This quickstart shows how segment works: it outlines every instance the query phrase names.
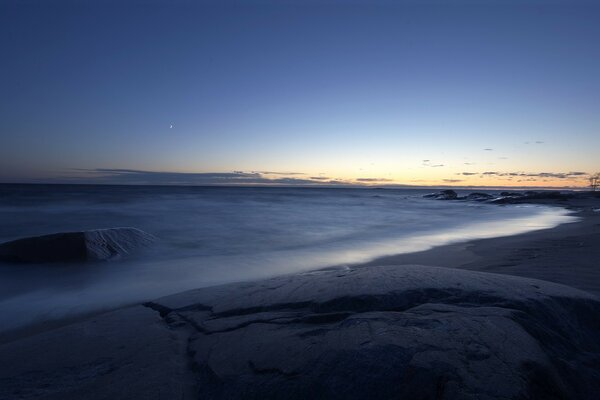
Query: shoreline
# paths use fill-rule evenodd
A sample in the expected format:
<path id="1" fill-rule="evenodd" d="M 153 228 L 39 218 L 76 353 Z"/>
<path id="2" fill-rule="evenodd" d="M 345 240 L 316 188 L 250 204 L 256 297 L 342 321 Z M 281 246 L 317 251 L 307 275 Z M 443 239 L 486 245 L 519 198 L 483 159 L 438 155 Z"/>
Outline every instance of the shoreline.
<path id="1" fill-rule="evenodd" d="M 571 210 L 579 220 L 574 222 L 564 223 L 557 226 L 513 235 L 471 240 L 437 246 L 426 250 L 408 253 L 395 254 L 378 257 L 370 261 L 328 266 L 301 272 L 286 273 L 282 276 L 289 276 L 320 271 L 337 270 L 347 267 L 356 268 L 383 266 L 418 265 L 470 270 L 538 279 L 569 286 L 586 291 L 600 297 L 600 267 L 596 266 L 600 259 L 600 213 L 592 210 L 600 206 L 600 199 L 578 200 L 570 204 L 560 201 L 540 201 L 528 203 L 535 205 L 553 206 Z M 0 345 L 48 331 L 84 321 L 97 316 L 140 304 L 143 302 L 129 302 L 115 307 L 108 307 L 62 318 L 47 320 L 0 332 Z M 259 278 L 248 280 L 230 282 L 252 284 L 266 278 Z M 210 288 L 221 284 L 206 286 L 201 289 Z M 169 294 L 174 296 L 186 291 Z M 572 267 L 563 267 L 571 263 Z"/>
<path id="2" fill-rule="evenodd" d="M 600 371 L 600 267 L 600 214 L 596 198 L 591 203 L 569 206 L 580 217 L 579 221 L 517 235 L 475 240 L 436 247 L 426 251 L 382 257 L 366 263 L 334 267 L 190 290 L 149 301 L 34 325 L 0 337 L 0 358 L 12 361 L 0 368 L 0 398 L 104 399 L 109 398 L 155 399 L 320 398 L 342 399 L 385 398 L 464 398 L 464 392 L 488 398 L 550 398 L 554 392 L 561 398 L 595 399 Z"/>
<path id="3" fill-rule="evenodd" d="M 549 281 L 574 287 L 600 296 L 600 213 L 592 210 L 600 206 L 600 199 L 578 200 L 572 203 L 558 202 L 537 202 L 532 204 L 548 205 L 566 208 L 575 212 L 574 216 L 579 217 L 579 221 L 561 224 L 555 227 L 533 231 L 515 235 L 472 240 L 439 246 L 424 251 L 384 256 L 365 263 L 352 264 L 353 267 L 365 267 L 385 265 L 419 264 L 519 276 Z"/>

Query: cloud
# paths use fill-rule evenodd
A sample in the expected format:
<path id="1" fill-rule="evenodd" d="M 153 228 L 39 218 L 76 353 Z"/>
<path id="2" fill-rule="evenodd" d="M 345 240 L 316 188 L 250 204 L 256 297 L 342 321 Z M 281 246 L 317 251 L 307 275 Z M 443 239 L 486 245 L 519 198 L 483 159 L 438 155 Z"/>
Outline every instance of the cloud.
<path id="1" fill-rule="evenodd" d="M 287 176 L 292 175 L 305 175 L 304 173 L 296 172 L 283 172 L 263 171 L 252 171 L 252 173 L 256 173 L 270 175 L 283 175 Z M 240 171 L 233 171 L 236 172 L 242 172 Z"/>
<path id="2" fill-rule="evenodd" d="M 425 159 L 427 160 L 422 160 L 423 162 L 422 166 L 433 167 L 442 167 L 445 165 L 443 164 L 431 164 L 431 160 Z"/>
<path id="3" fill-rule="evenodd" d="M 389 182 L 393 181 L 391 179 L 381 178 L 357 178 L 356 181 L 361 182 Z"/>
<path id="4" fill-rule="evenodd" d="M 489 171 L 479 173 L 471 173 L 469 172 L 461 174 L 466 175 L 476 175 L 487 176 L 510 177 L 518 177 L 531 178 L 531 180 L 540 179 L 572 179 L 583 176 L 587 176 L 586 172 L 577 171 L 565 172 L 542 172 L 538 173 L 516 172 L 507 172 Z"/>
<path id="5" fill-rule="evenodd" d="M 66 179 L 71 183 L 84 183 L 148 185 L 250 185 L 351 185 L 351 182 L 331 179 L 326 177 L 318 177 L 305 179 L 284 176 L 276 178 L 265 177 L 263 172 L 246 172 L 242 171 L 224 172 L 191 173 L 135 170 L 131 169 L 100 169 L 78 169 L 76 175 Z M 283 175 L 285 173 L 269 172 L 270 175 Z M 298 172 L 291 175 L 299 175 Z"/>
<path id="6" fill-rule="evenodd" d="M 535 144 L 544 144 L 544 141 L 536 141 Z"/>
<path id="7" fill-rule="evenodd" d="M 463 182 L 465 180 L 457 179 L 443 179 L 444 182 L 451 183 Z"/>

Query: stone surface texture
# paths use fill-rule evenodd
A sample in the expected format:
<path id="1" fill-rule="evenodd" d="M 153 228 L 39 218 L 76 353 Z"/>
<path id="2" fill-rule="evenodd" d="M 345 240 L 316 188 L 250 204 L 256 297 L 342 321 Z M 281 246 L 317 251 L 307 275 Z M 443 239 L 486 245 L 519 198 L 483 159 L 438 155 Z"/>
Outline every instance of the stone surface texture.
<path id="1" fill-rule="evenodd" d="M 558 284 L 524 278 L 444 268 L 411 265 L 320 270 L 259 281 L 197 289 L 106 314 L 0 346 L 0 399 L 153 398 L 245 399 L 597 399 L 600 377 L 600 300 L 589 293 Z"/>

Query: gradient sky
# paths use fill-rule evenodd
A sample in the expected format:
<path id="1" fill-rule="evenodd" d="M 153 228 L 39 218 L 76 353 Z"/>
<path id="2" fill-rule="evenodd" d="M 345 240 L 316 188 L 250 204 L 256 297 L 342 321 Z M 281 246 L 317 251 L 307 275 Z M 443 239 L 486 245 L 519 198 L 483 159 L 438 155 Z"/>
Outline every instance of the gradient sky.
<path id="1" fill-rule="evenodd" d="M 0 1 L 0 182 L 196 183 L 343 183 L 430 185 L 559 186 L 585 185 L 585 174 L 600 171 L 600 2 L 554 1 L 263 1 L 40 1 L 8 0 Z"/>

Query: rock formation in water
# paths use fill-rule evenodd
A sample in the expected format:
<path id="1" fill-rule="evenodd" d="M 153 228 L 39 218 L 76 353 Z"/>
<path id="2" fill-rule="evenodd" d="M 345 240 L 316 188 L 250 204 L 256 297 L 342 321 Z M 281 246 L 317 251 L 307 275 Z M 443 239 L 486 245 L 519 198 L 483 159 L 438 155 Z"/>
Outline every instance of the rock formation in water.
<path id="1" fill-rule="evenodd" d="M 456 192 L 452 190 L 442 190 L 441 192 L 424 195 L 425 198 L 430 198 L 440 200 L 454 200 L 459 199 Z"/>
<path id="2" fill-rule="evenodd" d="M 436 193 L 427 194 L 422 197 L 439 200 L 461 200 L 485 202 L 500 204 L 537 203 L 561 201 L 565 201 L 577 198 L 589 197 L 591 193 L 567 193 L 556 191 L 527 191 L 523 193 L 519 192 L 502 192 L 496 196 L 491 194 L 478 192 L 471 193 L 466 196 L 459 196 L 454 190 L 443 190 Z"/>
<path id="3" fill-rule="evenodd" d="M 59 233 L 20 239 L 0 244 L 0 261 L 23 263 L 63 262 L 75 262 L 113 259 L 123 256 L 140 247 L 148 245 L 154 240 L 153 236 L 135 228 L 113 228 L 109 229 Z"/>
<path id="4" fill-rule="evenodd" d="M 465 199 L 467 200 L 474 201 L 485 201 L 489 200 L 494 199 L 494 196 L 490 194 L 479 192 L 475 192 L 468 195 L 467 195 Z"/>
<path id="5" fill-rule="evenodd" d="M 241 283 L 194 290 L 88 319 L 88 320 L 0 346 L 0 359 L 11 360 L 0 366 L 0 398 L 103 399 L 107 398 L 314 399 L 596 399 L 600 372 L 600 300 L 589 293 L 544 281 L 461 270 L 420 266 L 382 266 L 319 271 L 249 283 Z"/>

